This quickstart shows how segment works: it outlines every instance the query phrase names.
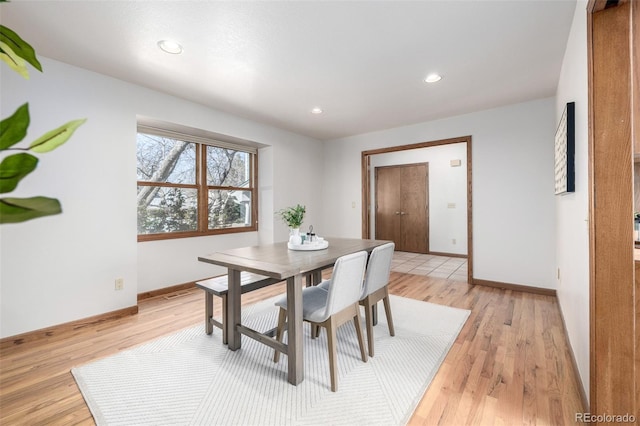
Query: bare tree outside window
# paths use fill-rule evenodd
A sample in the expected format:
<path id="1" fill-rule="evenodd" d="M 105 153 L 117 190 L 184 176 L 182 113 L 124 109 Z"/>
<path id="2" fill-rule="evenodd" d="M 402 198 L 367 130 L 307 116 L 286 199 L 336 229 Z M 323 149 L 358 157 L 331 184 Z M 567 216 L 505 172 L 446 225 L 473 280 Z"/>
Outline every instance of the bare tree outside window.
<path id="1" fill-rule="evenodd" d="M 209 228 L 212 229 L 237 226 L 247 226 L 251 219 L 250 212 L 251 198 L 249 191 L 225 189 L 225 187 L 248 188 L 250 181 L 250 154 L 243 152 L 211 146 L 207 146 L 207 184 L 209 188 Z"/>
<path id="2" fill-rule="evenodd" d="M 179 140 L 151 134 L 138 133 L 137 139 L 138 219 L 138 236 L 166 234 L 185 233 L 201 234 L 224 230 L 241 230 L 246 227 L 253 231 L 256 227 L 253 211 L 253 154 L 243 151 Z M 202 169 L 202 178 L 197 177 Z"/>

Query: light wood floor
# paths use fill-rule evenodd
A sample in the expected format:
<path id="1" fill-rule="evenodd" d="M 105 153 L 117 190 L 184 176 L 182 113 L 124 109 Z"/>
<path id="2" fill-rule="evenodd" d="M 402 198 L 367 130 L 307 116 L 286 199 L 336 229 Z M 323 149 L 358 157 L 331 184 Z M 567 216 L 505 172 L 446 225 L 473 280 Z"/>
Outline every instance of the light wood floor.
<path id="1" fill-rule="evenodd" d="M 471 310 L 471 315 L 411 419 L 410 425 L 510 425 L 523 424 L 552 425 L 575 424 L 575 412 L 583 412 L 556 300 L 551 297 L 485 287 L 421 276 L 392 272 L 390 288 L 393 294 Z M 71 368 L 143 343 L 203 321 L 204 313 L 203 293 L 194 289 L 176 297 L 166 298 L 161 296 L 141 301 L 137 315 L 66 329 L 20 343 L 5 342 L 0 349 L 0 425 L 72 424 L 93 424 L 93 420 L 70 372 Z M 247 304 L 284 292 L 284 286 L 279 284 L 243 296 L 243 303 Z"/>

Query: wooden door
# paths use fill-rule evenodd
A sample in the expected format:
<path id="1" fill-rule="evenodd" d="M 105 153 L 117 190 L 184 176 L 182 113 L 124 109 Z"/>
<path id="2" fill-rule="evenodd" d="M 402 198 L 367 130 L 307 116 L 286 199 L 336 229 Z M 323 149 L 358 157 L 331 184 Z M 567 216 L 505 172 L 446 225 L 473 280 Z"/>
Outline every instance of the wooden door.
<path id="1" fill-rule="evenodd" d="M 427 184 L 428 174 L 427 164 L 420 164 L 403 167 L 402 172 L 400 191 L 402 199 L 401 204 L 402 244 L 404 251 L 422 253 L 428 253 L 428 186 Z"/>
<path id="2" fill-rule="evenodd" d="M 396 167 L 376 167 L 375 172 L 376 202 L 375 227 L 375 239 L 390 240 L 396 242 L 396 249 L 399 251 L 401 230 L 400 211 L 401 199 L 399 189 L 401 185 L 401 177 L 400 168 Z"/>
<path id="3" fill-rule="evenodd" d="M 411 252 L 428 253 L 428 163 L 417 164 L 385 167 L 379 167 L 375 169 L 376 192 L 376 227 L 375 238 L 394 241 L 397 250 Z"/>

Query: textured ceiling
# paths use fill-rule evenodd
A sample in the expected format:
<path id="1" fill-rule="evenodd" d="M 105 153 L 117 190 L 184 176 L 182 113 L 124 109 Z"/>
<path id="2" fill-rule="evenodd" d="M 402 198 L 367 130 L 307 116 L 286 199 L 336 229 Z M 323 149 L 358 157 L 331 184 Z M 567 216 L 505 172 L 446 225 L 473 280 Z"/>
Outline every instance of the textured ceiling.
<path id="1" fill-rule="evenodd" d="M 575 6 L 576 0 L 352 1 L 15 1 L 0 4 L 0 23 L 18 31 L 41 55 L 204 104 L 242 117 L 272 125 L 321 140 L 331 139 L 450 116 L 554 95 Z M 181 55 L 164 54 L 155 44 L 166 37 L 178 40 L 185 49 Z M 444 78 L 436 84 L 423 83 L 424 76 L 436 70 Z M 316 116 L 309 111 L 319 105 L 325 112 Z"/>

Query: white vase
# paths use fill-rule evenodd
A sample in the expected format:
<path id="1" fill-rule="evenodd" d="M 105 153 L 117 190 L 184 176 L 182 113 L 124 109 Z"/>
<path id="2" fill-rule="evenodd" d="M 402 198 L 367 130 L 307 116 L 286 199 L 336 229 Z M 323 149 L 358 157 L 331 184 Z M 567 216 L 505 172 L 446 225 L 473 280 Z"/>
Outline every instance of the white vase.
<path id="1" fill-rule="evenodd" d="M 300 235 L 300 231 L 299 228 L 290 228 L 290 232 L 289 243 L 290 243 L 294 245 L 298 245 L 302 244 L 302 239 Z"/>

